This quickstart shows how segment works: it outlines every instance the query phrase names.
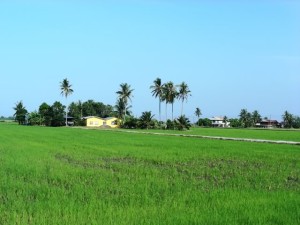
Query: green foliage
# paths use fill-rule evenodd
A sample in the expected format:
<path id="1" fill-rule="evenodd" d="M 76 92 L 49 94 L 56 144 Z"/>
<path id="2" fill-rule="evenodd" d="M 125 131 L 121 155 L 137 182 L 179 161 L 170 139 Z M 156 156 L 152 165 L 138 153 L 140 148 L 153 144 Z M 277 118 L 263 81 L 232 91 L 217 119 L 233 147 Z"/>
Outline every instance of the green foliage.
<path id="1" fill-rule="evenodd" d="M 187 101 L 188 97 L 191 96 L 191 92 L 188 86 L 185 82 L 182 82 L 182 83 L 178 85 L 178 87 L 179 89 L 176 97 L 180 100 L 182 101 L 181 116 L 183 116 L 183 105 L 184 101 Z"/>
<path id="2" fill-rule="evenodd" d="M 160 78 L 158 78 L 154 80 L 153 85 L 150 86 L 150 89 L 152 89 L 151 94 L 152 92 L 152 96 L 155 96 L 155 98 L 159 97 L 159 119 L 161 122 L 161 104 L 163 97 L 163 84 Z"/>
<path id="3" fill-rule="evenodd" d="M 230 120 L 229 118 L 230 125 L 231 127 L 236 128 L 243 126 L 242 125 L 240 120 L 236 118 L 231 118 Z"/>
<path id="4" fill-rule="evenodd" d="M 186 115 L 183 115 L 181 116 L 174 121 L 174 122 L 176 129 L 181 130 L 181 131 L 184 130 L 189 130 L 191 126 L 190 120 L 186 117 L 184 116 Z"/>
<path id="5" fill-rule="evenodd" d="M 242 109 L 239 116 L 240 117 L 240 121 L 241 127 L 245 128 L 250 127 L 253 125 L 252 117 L 251 113 L 249 113 L 246 109 Z"/>
<path id="6" fill-rule="evenodd" d="M 131 106 L 129 105 L 125 105 L 124 101 L 122 99 L 118 98 L 116 104 L 114 108 L 115 109 L 115 113 L 114 111 L 116 117 L 120 119 L 124 119 L 124 115 L 127 116 L 131 116 L 131 114 L 130 110 Z"/>
<path id="7" fill-rule="evenodd" d="M 19 102 L 15 104 L 17 105 L 13 108 L 15 111 L 15 115 L 14 113 L 15 119 L 19 124 L 20 125 L 22 125 L 26 123 L 26 116 L 28 112 L 24 105 L 23 105 L 22 101 Z"/>
<path id="8" fill-rule="evenodd" d="M 121 128 L 130 129 L 134 129 L 138 128 L 138 119 L 132 116 L 128 116 L 121 126 Z"/>
<path id="9" fill-rule="evenodd" d="M 166 125 L 165 129 L 172 130 L 176 129 L 175 128 L 175 122 L 169 119 L 168 119 L 166 123 Z"/>
<path id="10" fill-rule="evenodd" d="M 173 108 L 174 102 L 178 94 L 176 87 L 173 82 L 170 81 L 168 82 L 167 83 L 163 85 L 163 99 L 166 103 L 167 104 L 171 104 L 172 106 L 172 121 L 173 119 Z"/>
<path id="11" fill-rule="evenodd" d="M 202 115 L 201 110 L 198 106 L 195 111 L 195 114 L 198 118 L 199 119 L 201 115 Z"/>
<path id="12" fill-rule="evenodd" d="M 145 113 L 144 111 L 139 119 L 138 123 L 138 127 L 142 129 L 147 129 L 154 128 L 154 123 L 153 119 L 154 115 L 151 114 L 151 111 L 146 111 Z"/>
<path id="13" fill-rule="evenodd" d="M 298 116 L 294 116 L 293 119 L 292 127 L 294 128 L 298 128 L 299 130 L 300 126 L 300 117 Z"/>
<path id="14" fill-rule="evenodd" d="M 60 84 L 61 94 L 65 96 L 66 100 L 67 98 L 67 97 L 73 93 L 73 89 L 71 88 L 72 86 L 67 79 L 66 77 Z M 65 113 L 65 126 L 68 126 L 68 106 L 66 106 L 65 109 L 66 110 Z M 55 124 L 57 124 L 56 121 Z M 57 119 L 59 118 L 54 118 Z"/>
<path id="15" fill-rule="evenodd" d="M 132 96 L 133 98 L 133 93 L 134 89 L 133 88 L 132 90 L 130 85 L 126 83 L 122 83 L 121 85 L 120 83 L 120 89 L 116 93 L 118 96 L 119 101 L 123 106 L 122 108 L 124 112 L 123 117 L 123 122 L 124 120 L 125 122 L 127 113 L 126 113 L 128 106 L 128 101 L 131 101 Z"/>
<path id="16" fill-rule="evenodd" d="M 252 122 L 252 126 L 254 126 L 262 120 L 261 116 L 257 110 L 256 110 L 254 111 L 253 111 L 251 116 Z"/>
<path id="17" fill-rule="evenodd" d="M 55 101 L 51 107 L 49 114 L 51 115 L 51 126 L 58 127 L 56 126 L 61 126 L 65 125 L 65 118 L 64 114 L 65 106 L 63 106 L 60 102 L 56 101 L 56 103 Z"/>
<path id="18" fill-rule="evenodd" d="M 283 121 L 284 123 L 284 127 L 287 128 L 292 128 L 293 123 L 293 119 L 294 119 L 292 114 L 287 111 L 286 110 L 282 116 Z"/>
<path id="19" fill-rule="evenodd" d="M 207 118 L 202 118 L 204 119 L 200 118 L 197 122 L 198 127 L 199 126 L 206 127 L 211 127 L 212 125 L 212 124 L 211 120 Z"/>
<path id="20" fill-rule="evenodd" d="M 29 112 L 28 119 L 28 124 L 31 125 L 41 125 L 42 121 L 41 115 L 37 112 L 35 111 L 30 113 Z"/>
<path id="21" fill-rule="evenodd" d="M 61 95 L 65 96 L 66 98 L 73 93 L 73 89 L 71 88 L 72 86 L 66 77 L 62 82 L 60 82 Z"/>

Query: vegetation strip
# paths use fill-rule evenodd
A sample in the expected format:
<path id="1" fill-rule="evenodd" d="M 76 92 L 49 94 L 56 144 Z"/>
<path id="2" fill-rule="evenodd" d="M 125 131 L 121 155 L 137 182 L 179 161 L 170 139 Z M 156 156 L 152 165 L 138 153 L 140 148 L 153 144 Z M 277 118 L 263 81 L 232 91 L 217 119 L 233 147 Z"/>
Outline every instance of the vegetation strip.
<path id="1" fill-rule="evenodd" d="M 266 143 L 277 144 L 298 145 L 300 145 L 300 142 L 293 141 L 273 140 L 254 139 L 248 138 L 241 138 L 225 137 L 213 136 L 197 135 L 177 134 L 164 133 L 160 133 L 154 132 L 156 133 L 140 131 L 124 130 L 115 130 L 107 129 L 108 131 L 112 131 L 130 133 L 147 134 L 154 135 L 173 136 L 187 137 L 211 139 L 222 140 L 240 141 L 247 142 Z"/>

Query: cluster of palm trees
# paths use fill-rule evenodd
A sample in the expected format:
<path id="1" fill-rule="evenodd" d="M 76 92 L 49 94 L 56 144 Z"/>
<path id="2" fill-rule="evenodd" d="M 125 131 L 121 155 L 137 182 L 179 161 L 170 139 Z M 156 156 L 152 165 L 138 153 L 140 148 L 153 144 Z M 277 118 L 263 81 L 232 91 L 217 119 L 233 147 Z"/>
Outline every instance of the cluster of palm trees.
<path id="1" fill-rule="evenodd" d="M 171 81 L 164 83 L 162 82 L 161 78 L 156 78 L 150 87 L 152 95 L 159 100 L 159 124 L 163 123 L 161 116 L 161 103 L 165 102 L 165 111 L 166 115 L 165 124 L 171 123 L 170 126 L 175 126 L 180 127 L 184 124 L 189 124 L 188 119 L 183 114 L 183 110 L 184 102 L 187 101 L 189 96 L 191 96 L 191 92 L 187 84 L 183 82 L 177 86 Z M 121 118 L 125 124 L 126 120 L 126 116 L 129 116 L 131 107 L 130 103 L 132 99 L 134 89 L 132 89 L 130 85 L 126 83 L 122 83 L 116 93 L 117 95 L 117 101 L 113 112 L 113 107 L 94 103 L 91 105 L 95 105 L 103 111 L 103 108 L 109 111 L 109 114 L 113 114 L 119 118 Z M 261 121 L 261 116 L 256 109 L 252 114 L 245 109 L 242 109 L 239 116 L 241 118 L 237 119 L 237 127 L 250 127 Z M 61 93 L 66 99 L 66 107 L 62 105 L 58 107 L 54 104 L 52 108 L 59 108 L 61 111 L 65 109 L 65 124 L 68 125 L 68 109 L 72 112 L 72 108 L 73 103 L 68 107 L 67 99 L 73 92 L 72 86 L 67 78 L 64 78 L 60 84 Z M 28 113 L 22 101 L 16 103 L 14 110 L 16 111 L 14 115 L 16 120 L 21 124 L 26 123 L 26 117 Z M 288 128 L 295 127 L 300 127 L 300 118 L 289 113 L 290 112 L 285 111 L 282 117 L 284 122 L 284 126 Z M 143 112 L 141 117 L 139 120 L 141 127 L 149 128 L 153 126 L 152 121 L 154 116 L 149 112 Z M 178 119 L 174 120 L 174 104 L 175 100 L 181 101 L 181 115 Z M 171 104 L 172 108 L 172 120 L 168 120 L 168 104 Z M 200 108 L 196 107 L 195 115 L 199 118 L 202 114 Z M 34 117 L 41 117 L 42 113 L 39 114 Z M 231 119 L 232 125 L 235 119 Z M 40 109 L 41 112 L 44 111 Z M 82 109 L 81 114 L 82 116 Z"/>
<path id="2" fill-rule="evenodd" d="M 133 88 L 132 90 L 130 85 L 126 83 L 122 83 L 121 85 L 120 83 L 120 89 L 115 93 L 119 96 L 118 97 L 115 108 L 118 113 L 118 117 L 121 118 L 123 117 L 123 121 L 124 123 L 126 119 L 126 115 L 130 114 L 129 113 L 129 110 L 131 106 L 129 104 L 129 100 L 131 103 L 131 98 L 133 97 L 133 93 L 134 89 Z"/>
<path id="3" fill-rule="evenodd" d="M 163 84 L 161 78 L 157 78 L 153 81 L 153 85 L 150 86 L 151 91 L 152 95 L 153 96 L 159 100 L 159 120 L 162 121 L 161 116 L 161 103 L 165 101 L 165 107 L 166 107 L 165 111 L 166 115 L 166 122 L 168 117 L 167 108 L 168 104 L 171 104 L 172 108 L 172 120 L 174 120 L 173 111 L 174 113 L 174 103 L 176 99 L 180 100 L 182 105 L 181 106 L 181 116 L 183 116 L 183 106 L 185 101 L 187 101 L 188 97 L 191 96 L 191 92 L 187 84 L 184 82 L 178 85 L 173 85 L 175 84 L 171 81 L 164 83 Z"/>
<path id="4" fill-rule="evenodd" d="M 253 127 L 263 119 L 257 110 L 255 110 L 251 113 L 246 110 L 248 109 L 241 109 L 241 111 L 239 115 L 239 118 L 240 126 L 244 128 L 251 127 Z"/>

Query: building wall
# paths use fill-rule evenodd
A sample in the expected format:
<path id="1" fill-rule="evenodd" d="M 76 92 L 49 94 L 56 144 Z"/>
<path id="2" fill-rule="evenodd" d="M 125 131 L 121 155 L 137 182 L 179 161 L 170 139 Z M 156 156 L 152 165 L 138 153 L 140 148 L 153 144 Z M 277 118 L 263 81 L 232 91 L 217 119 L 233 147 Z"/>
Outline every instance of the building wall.
<path id="1" fill-rule="evenodd" d="M 117 128 L 118 126 L 117 118 L 111 118 L 107 120 L 106 121 L 106 125 L 110 126 L 112 128 Z"/>
<path id="2" fill-rule="evenodd" d="M 86 122 L 86 126 L 89 127 L 95 127 L 108 126 L 112 128 L 117 128 L 118 126 L 117 120 L 119 119 L 113 117 L 108 119 L 104 119 L 97 117 L 89 117 L 91 118 L 87 118 Z"/>

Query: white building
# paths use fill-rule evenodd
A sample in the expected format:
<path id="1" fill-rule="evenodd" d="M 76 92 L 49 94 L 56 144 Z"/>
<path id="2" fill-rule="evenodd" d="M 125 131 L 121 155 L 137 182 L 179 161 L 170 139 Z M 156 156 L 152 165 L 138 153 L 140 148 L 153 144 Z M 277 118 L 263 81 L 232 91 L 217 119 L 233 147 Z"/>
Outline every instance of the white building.
<path id="1" fill-rule="evenodd" d="M 211 123 L 212 121 L 212 126 L 215 127 L 230 127 L 230 122 L 226 121 L 225 123 L 224 118 L 225 117 L 221 117 L 222 116 L 218 117 L 214 117 L 210 118 Z"/>

